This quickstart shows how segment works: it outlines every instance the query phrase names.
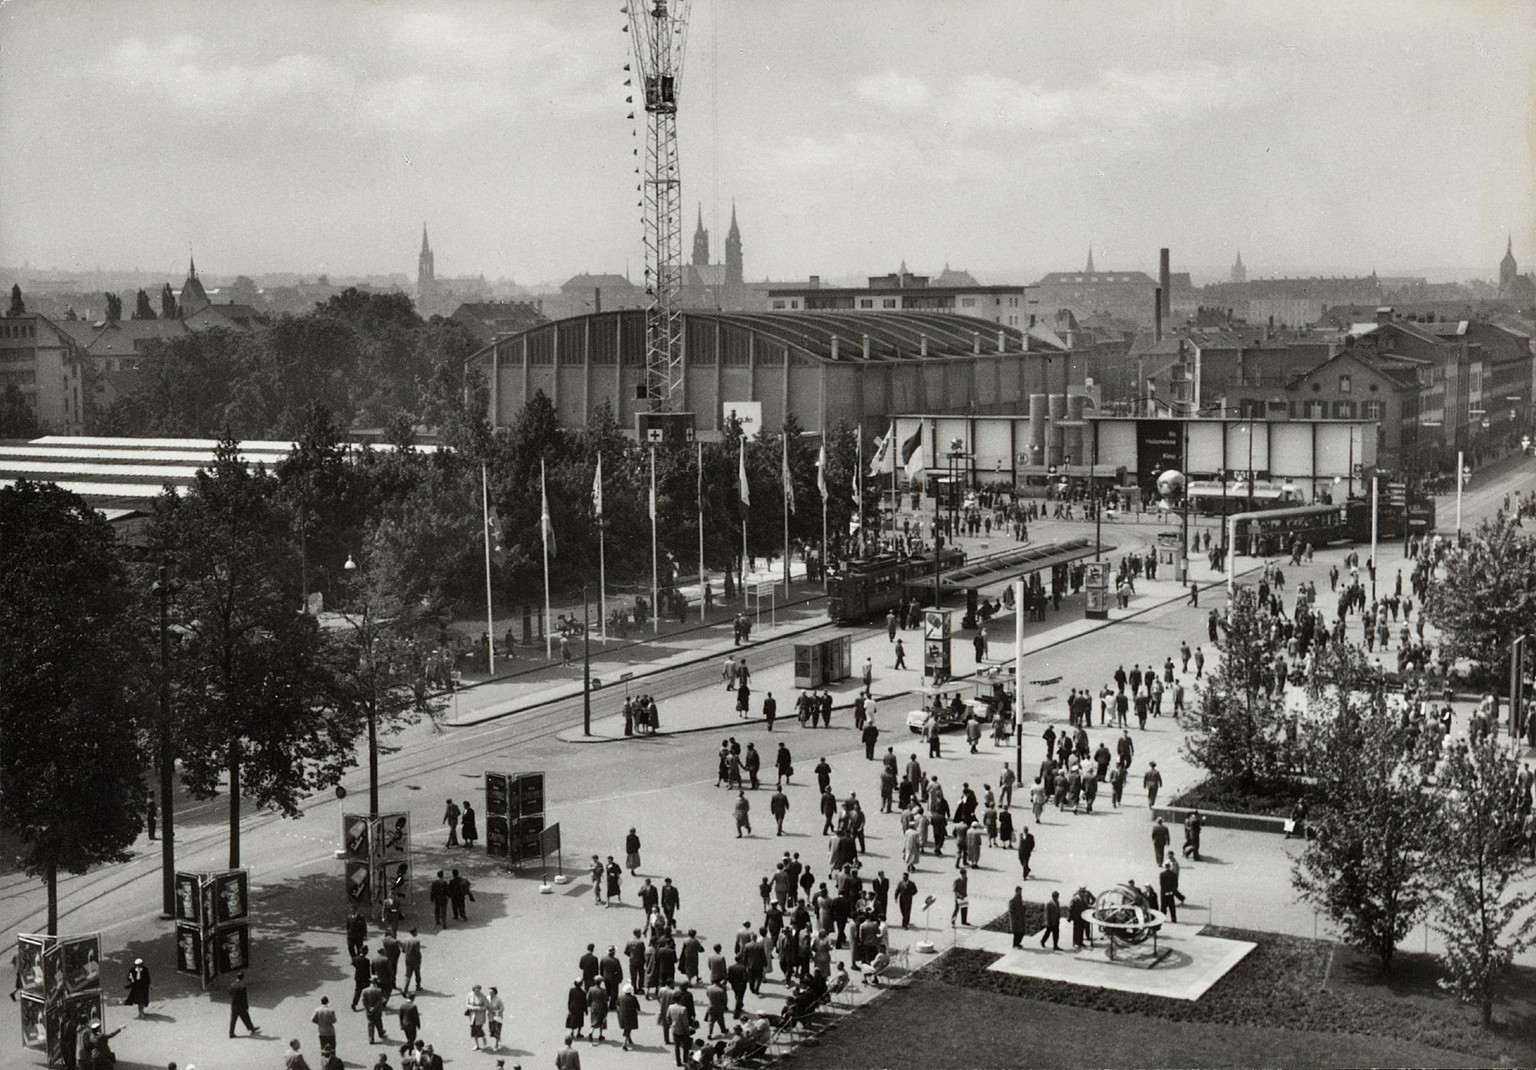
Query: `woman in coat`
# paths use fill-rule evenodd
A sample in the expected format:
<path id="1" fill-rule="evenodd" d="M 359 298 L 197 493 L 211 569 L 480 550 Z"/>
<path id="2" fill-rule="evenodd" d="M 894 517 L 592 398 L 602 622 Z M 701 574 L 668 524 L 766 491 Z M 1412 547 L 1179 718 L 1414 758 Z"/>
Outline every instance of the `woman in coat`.
<path id="1" fill-rule="evenodd" d="M 639 1027 L 640 1004 L 632 986 L 627 983 L 621 987 L 617 1002 L 617 1027 L 621 1030 L 624 1039 L 623 1050 L 630 1050 L 632 1043 L 632 1032 Z"/>
<path id="2" fill-rule="evenodd" d="M 606 895 L 610 905 L 616 900 L 621 901 L 621 880 L 623 871 L 610 855 L 606 867 Z"/>
<path id="3" fill-rule="evenodd" d="M 138 1016 L 142 1018 L 149 1001 L 150 975 L 142 959 L 137 958 L 127 974 L 127 995 L 124 1004 L 136 1006 Z"/>
<path id="4" fill-rule="evenodd" d="M 573 984 L 567 995 L 567 1014 L 564 1025 L 573 1037 L 581 1037 L 587 1009 L 587 996 L 578 978 Z"/>
<path id="5" fill-rule="evenodd" d="M 608 995 L 604 984 L 599 979 L 591 985 L 587 992 L 587 1002 L 592 1043 L 596 1044 L 605 1039 L 606 1024 L 609 1011 Z"/>
<path id="6" fill-rule="evenodd" d="M 641 842 L 635 829 L 631 828 L 626 837 L 625 844 L 626 860 L 625 865 L 632 875 L 638 875 L 637 871 L 641 863 L 640 853 Z"/>

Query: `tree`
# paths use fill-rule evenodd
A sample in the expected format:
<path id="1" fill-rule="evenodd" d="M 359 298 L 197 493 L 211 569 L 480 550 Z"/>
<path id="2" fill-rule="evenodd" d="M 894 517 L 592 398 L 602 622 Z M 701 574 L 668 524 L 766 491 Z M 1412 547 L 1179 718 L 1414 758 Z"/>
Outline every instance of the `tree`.
<path id="1" fill-rule="evenodd" d="M 106 303 L 105 318 L 108 322 L 117 322 L 121 320 L 122 306 L 121 296 L 109 292 L 104 295 Z"/>
<path id="2" fill-rule="evenodd" d="M 1424 858 L 1430 852 L 1436 809 L 1423 787 L 1409 731 L 1385 710 L 1382 672 L 1355 646 L 1334 643 L 1320 659 L 1308 686 L 1307 768 L 1315 780 L 1309 796 L 1315 809 L 1311 820 L 1320 832 L 1293 865 L 1293 886 L 1339 925 L 1347 942 L 1376 956 L 1383 970 L 1390 970 L 1396 948 L 1430 904 L 1433 888 Z"/>
<path id="3" fill-rule="evenodd" d="M 6 314 L 7 318 L 13 318 L 26 314 L 26 308 L 19 284 L 13 284 L 10 297 L 10 305 Z"/>
<path id="4" fill-rule="evenodd" d="M 1462 547 L 1451 547 L 1441 563 L 1439 576 L 1431 583 L 1423 611 L 1428 621 L 1440 629 L 1443 653 L 1450 659 L 1467 658 L 1480 665 L 1492 679 L 1502 681 L 1508 678 L 1511 640 L 1521 635 L 1536 632 L 1536 536 L 1532 536 L 1512 517 L 1501 511 L 1495 518 L 1482 522 Z"/>
<path id="5" fill-rule="evenodd" d="M 13 383 L 7 384 L 0 398 L 0 439 L 36 437 L 39 429 L 35 415 L 17 385 Z"/>
<path id="6" fill-rule="evenodd" d="M 1273 655 L 1252 588 L 1238 586 L 1229 601 L 1223 636 L 1218 645 L 1223 655 L 1190 718 L 1183 752 L 1198 766 L 1205 769 L 1217 787 L 1250 794 L 1273 783 L 1282 771 L 1282 745 L 1283 703 L 1271 697 L 1265 683 Z"/>
<path id="7" fill-rule="evenodd" d="M 362 552 L 373 502 L 369 480 L 372 466 L 351 462 L 340 430 L 323 404 L 312 406 L 292 452 L 275 466 L 280 496 L 294 514 L 305 598 L 312 589 L 308 568 L 317 565 L 319 574 L 337 575 L 348 557 Z"/>
<path id="8" fill-rule="evenodd" d="M 134 666 L 147 656 L 137 645 L 134 630 L 134 598 L 111 530 L 103 517 L 80 498 L 56 486 L 23 481 L 0 491 L 0 825 L 20 841 L 25 872 L 45 879 L 48 895 L 48 932 L 57 932 L 57 878 L 59 871 L 82 874 L 95 865 L 126 861 L 142 826 L 147 794 L 141 775 L 145 762 L 140 740 L 149 707 Z"/>
<path id="9" fill-rule="evenodd" d="M 175 295 L 169 284 L 165 282 L 160 293 L 161 310 L 160 317 L 169 320 L 178 318 L 178 309 Z"/>
<path id="10" fill-rule="evenodd" d="M 355 759 L 353 751 L 362 728 L 354 710 L 337 704 L 338 688 L 329 674 L 324 641 L 314 617 L 296 612 L 292 592 L 297 589 L 298 556 L 291 542 L 292 515 L 278 495 L 276 480 L 241 460 L 235 440 L 225 436 L 215 449 L 215 460 L 184 497 L 166 495 L 156 501 L 150 533 L 153 550 L 172 563 L 179 584 L 172 610 L 184 636 L 175 678 L 184 781 L 197 797 L 211 797 L 227 773 L 230 804 L 230 867 L 240 865 L 239 803 L 244 794 L 260 805 L 294 818 L 305 795 L 335 785 Z"/>
<path id="11" fill-rule="evenodd" d="M 148 294 L 142 288 L 137 291 L 135 310 L 132 317 L 135 320 L 153 320 L 157 318 L 156 314 L 151 304 Z"/>
<path id="12" fill-rule="evenodd" d="M 1514 958 L 1536 943 L 1536 891 L 1514 889 L 1531 867 L 1521 854 L 1521 819 L 1517 808 L 1519 764 L 1504 753 L 1493 732 L 1472 743 L 1456 743 L 1444 764 L 1437 804 L 1442 816 L 1435 832 L 1436 850 L 1429 857 L 1432 874 L 1440 887 L 1434 925 L 1447 943 L 1441 960 L 1450 976 L 1441 983 L 1465 1001 L 1479 1005 L 1483 1025 L 1491 1025 L 1495 998 L 1511 970 Z"/>

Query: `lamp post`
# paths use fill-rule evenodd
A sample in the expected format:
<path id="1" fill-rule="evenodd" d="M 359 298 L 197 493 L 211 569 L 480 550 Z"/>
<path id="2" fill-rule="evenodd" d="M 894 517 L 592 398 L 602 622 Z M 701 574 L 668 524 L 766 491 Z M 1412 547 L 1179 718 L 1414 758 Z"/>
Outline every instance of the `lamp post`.
<path id="1" fill-rule="evenodd" d="M 172 734 L 169 665 L 169 603 L 171 592 L 168 567 L 162 564 L 157 571 L 157 578 L 151 589 L 158 601 L 159 656 L 158 702 L 159 708 L 158 741 L 158 765 L 161 818 L 162 879 L 162 918 L 175 918 L 174 792 L 174 752 Z"/>
<path id="2" fill-rule="evenodd" d="M 1104 503 L 1099 493 L 1096 482 L 1096 472 L 1099 461 L 1099 420 L 1095 419 L 1093 425 L 1093 456 L 1089 477 L 1090 499 L 1093 504 L 1095 523 L 1095 561 L 1100 561 L 1102 552 L 1102 514 Z"/>
<path id="3" fill-rule="evenodd" d="M 376 666 L 373 640 L 369 618 L 369 605 L 365 594 L 363 601 L 361 625 L 353 624 L 359 640 L 359 670 L 364 673 L 367 690 L 365 702 L 368 736 L 369 775 L 369 817 L 376 817 L 379 812 L 379 781 L 376 694 Z M 360 568 L 350 553 L 343 567 L 350 589 L 359 578 Z"/>

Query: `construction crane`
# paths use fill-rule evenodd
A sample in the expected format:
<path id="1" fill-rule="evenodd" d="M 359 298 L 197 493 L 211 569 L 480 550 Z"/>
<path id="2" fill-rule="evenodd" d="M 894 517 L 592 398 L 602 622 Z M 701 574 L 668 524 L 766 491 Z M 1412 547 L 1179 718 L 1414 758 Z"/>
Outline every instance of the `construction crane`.
<path id="1" fill-rule="evenodd" d="M 682 273 L 682 209 L 676 123 L 688 23 L 690 0 L 633 0 L 623 8 L 628 17 L 636 70 L 643 90 L 647 127 L 646 161 L 642 179 L 647 292 L 645 394 L 653 412 L 674 412 L 682 395 L 681 295 Z"/>

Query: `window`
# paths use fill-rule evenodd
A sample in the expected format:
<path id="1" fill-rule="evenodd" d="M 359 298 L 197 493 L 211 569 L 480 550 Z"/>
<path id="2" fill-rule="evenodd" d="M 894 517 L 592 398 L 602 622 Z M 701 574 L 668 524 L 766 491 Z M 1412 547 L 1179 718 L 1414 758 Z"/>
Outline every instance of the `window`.
<path id="1" fill-rule="evenodd" d="M 894 298 L 884 298 L 882 301 L 882 308 L 889 309 L 893 309 L 897 307 L 897 300 Z"/>
<path id="2" fill-rule="evenodd" d="M 1333 419 L 1352 419 L 1356 418 L 1356 403 L 1349 401 L 1334 401 Z"/>
<path id="3" fill-rule="evenodd" d="M 1338 388 L 1340 393 L 1348 394 L 1352 392 L 1352 377 L 1349 375 L 1340 375 Z"/>
<path id="4" fill-rule="evenodd" d="M 783 310 L 786 306 L 785 301 L 781 299 L 775 299 L 772 304 L 773 309 L 778 310 Z"/>
<path id="5" fill-rule="evenodd" d="M 1368 401 L 1361 404 L 1361 417 L 1368 420 L 1381 420 L 1383 412 L 1383 403 L 1380 401 Z"/>
<path id="6" fill-rule="evenodd" d="M 961 307 L 971 308 L 976 306 L 975 298 L 968 297 L 961 298 Z"/>
<path id="7" fill-rule="evenodd" d="M 859 301 L 859 308 L 864 309 L 873 309 L 873 301 L 869 298 L 861 298 Z"/>

